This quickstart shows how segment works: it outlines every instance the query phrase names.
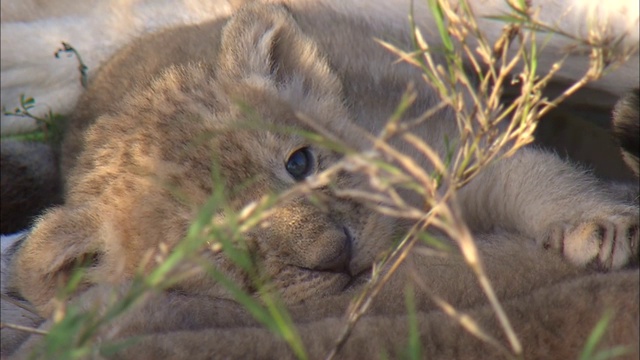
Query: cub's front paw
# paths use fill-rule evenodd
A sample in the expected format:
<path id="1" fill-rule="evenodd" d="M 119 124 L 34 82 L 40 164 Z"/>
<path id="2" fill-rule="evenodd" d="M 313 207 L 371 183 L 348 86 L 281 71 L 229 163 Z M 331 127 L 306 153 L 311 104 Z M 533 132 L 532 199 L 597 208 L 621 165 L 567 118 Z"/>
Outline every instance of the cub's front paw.
<path id="1" fill-rule="evenodd" d="M 545 248 L 558 251 L 567 259 L 575 265 L 593 268 L 602 271 L 617 269 L 630 264 L 638 263 L 639 251 L 639 215 L 637 210 L 623 214 L 580 221 L 573 223 L 562 222 L 554 223 L 550 228 L 547 234 L 537 241 Z"/>

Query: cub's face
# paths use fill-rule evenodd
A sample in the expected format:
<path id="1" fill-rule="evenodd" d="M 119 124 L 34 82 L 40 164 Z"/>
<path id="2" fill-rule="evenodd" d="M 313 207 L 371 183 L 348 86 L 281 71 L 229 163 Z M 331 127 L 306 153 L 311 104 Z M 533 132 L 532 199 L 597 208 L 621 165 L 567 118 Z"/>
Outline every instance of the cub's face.
<path id="1" fill-rule="evenodd" d="M 352 148 L 361 149 L 368 145 L 362 138 L 362 130 L 351 128 L 348 115 L 341 102 L 339 87 L 323 96 L 315 96 L 300 82 L 277 89 L 248 79 L 232 85 L 222 83 L 226 94 L 231 96 L 231 104 L 242 103 L 241 109 L 233 104 L 229 113 L 231 129 L 219 132 L 212 139 L 214 158 L 231 195 L 229 199 L 234 209 L 238 210 L 268 194 L 282 193 L 298 186 L 301 190 L 275 206 L 265 222 L 248 232 L 246 239 L 249 251 L 253 254 L 262 274 L 270 279 L 287 301 L 294 302 L 314 296 L 336 294 L 358 281 L 356 277 L 366 272 L 377 252 L 391 245 L 395 222 L 373 211 L 367 204 L 339 195 L 341 191 L 350 189 L 369 190 L 368 179 L 364 175 L 343 171 L 333 172 L 328 184 L 314 185 L 317 180 L 343 157 L 343 153 L 318 144 L 303 134 L 317 134 L 317 127 Z"/>
<path id="2" fill-rule="evenodd" d="M 251 6 L 233 16 L 223 30 L 219 55 L 211 67 L 195 65 L 169 68 L 146 88 L 136 90 L 115 112 L 100 115 L 84 136 L 84 149 L 67 180 L 65 205 L 51 210 L 41 218 L 16 260 L 15 281 L 22 294 L 46 315 L 52 312 L 57 283 L 69 277 L 74 264 L 89 261 L 86 286 L 102 282 L 120 283 L 132 278 L 138 271 L 148 272 L 183 240 L 211 194 L 223 194 L 226 205 L 206 220 L 219 225 L 270 194 L 281 194 L 303 183 L 307 191 L 290 193 L 267 210 L 270 216 L 244 233 L 244 245 L 255 263 L 259 280 L 268 279 L 279 291 L 287 304 L 314 297 L 339 293 L 359 281 L 379 252 L 390 246 L 398 226 L 396 222 L 375 212 L 369 205 L 339 194 L 345 190 L 371 191 L 367 176 L 340 170 L 326 182 L 315 181 L 343 157 L 343 152 L 316 140 L 319 135 L 357 151 L 371 146 L 364 133 L 352 124 L 342 99 L 342 85 L 312 41 L 303 34 L 285 9 L 275 6 Z M 204 246 L 200 257 L 249 290 L 255 289 L 255 278 L 225 254 Z M 228 293 L 204 272 L 190 272 L 191 276 L 174 285 L 183 292 L 228 297 Z M 211 235 L 210 245 L 222 240 Z"/>
<path id="3" fill-rule="evenodd" d="M 358 281 L 358 275 L 364 274 L 378 253 L 391 245 L 397 225 L 394 221 L 377 213 L 367 204 L 339 195 L 341 191 L 353 189 L 371 191 L 367 176 L 342 170 L 334 173 L 327 184 L 315 185 L 318 178 L 339 161 L 344 153 L 317 142 L 319 133 L 327 140 L 346 146 L 351 150 L 361 150 L 370 146 L 363 130 L 354 126 L 343 103 L 341 84 L 311 40 L 305 37 L 286 13 L 259 14 L 249 12 L 239 15 L 228 24 L 223 35 L 222 48 L 215 79 L 211 86 L 217 99 L 209 142 L 212 158 L 200 159 L 199 163 L 212 162 L 222 181 L 232 209 L 237 211 L 269 194 L 280 194 L 298 186 L 306 189 L 276 204 L 265 222 L 246 233 L 247 248 L 258 264 L 260 273 L 272 282 L 287 302 L 297 302 L 313 296 L 336 294 Z M 250 42 L 247 53 L 237 47 L 244 41 Z"/>

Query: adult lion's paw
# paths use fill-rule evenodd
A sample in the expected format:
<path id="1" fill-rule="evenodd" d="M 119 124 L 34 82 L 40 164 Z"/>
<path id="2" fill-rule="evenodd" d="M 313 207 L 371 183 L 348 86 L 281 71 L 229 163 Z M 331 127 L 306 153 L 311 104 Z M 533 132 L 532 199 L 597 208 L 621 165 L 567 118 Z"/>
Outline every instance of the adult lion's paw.
<path id="1" fill-rule="evenodd" d="M 640 233 L 639 228 L 639 214 L 636 207 L 635 210 L 627 211 L 621 214 L 583 220 L 572 223 L 562 222 L 554 223 L 550 228 L 546 236 L 542 237 L 539 242 L 544 248 L 558 251 L 567 259 L 575 265 L 594 268 L 601 271 L 606 271 L 620 268 L 624 266 L 638 262 Z"/>

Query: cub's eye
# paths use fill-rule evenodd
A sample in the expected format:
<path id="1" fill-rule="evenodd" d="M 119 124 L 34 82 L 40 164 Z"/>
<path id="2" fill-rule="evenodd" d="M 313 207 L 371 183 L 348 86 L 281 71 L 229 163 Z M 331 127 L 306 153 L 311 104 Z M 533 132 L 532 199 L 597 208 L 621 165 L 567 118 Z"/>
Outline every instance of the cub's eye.
<path id="1" fill-rule="evenodd" d="M 313 164 L 313 157 L 309 149 L 310 148 L 305 147 L 297 150 L 290 155 L 286 162 L 286 169 L 289 173 L 295 180 L 300 181 L 311 175 L 314 167 Z"/>

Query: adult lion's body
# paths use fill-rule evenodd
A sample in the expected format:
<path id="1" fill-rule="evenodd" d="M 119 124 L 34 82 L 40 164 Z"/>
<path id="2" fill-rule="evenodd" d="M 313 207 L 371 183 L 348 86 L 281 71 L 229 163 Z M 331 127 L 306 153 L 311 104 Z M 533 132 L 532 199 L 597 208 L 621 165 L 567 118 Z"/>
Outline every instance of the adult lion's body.
<path id="1" fill-rule="evenodd" d="M 138 272 L 148 273 L 180 243 L 211 193 L 224 193 L 230 211 L 236 211 L 270 193 L 281 192 L 336 163 L 343 154 L 312 142 L 300 132 L 318 132 L 361 152 L 373 147 L 369 135 L 379 133 L 411 82 L 417 99 L 403 115 L 404 120 L 417 117 L 437 103 L 432 89 L 421 81 L 421 70 L 401 62 L 372 39 L 378 37 L 409 49 L 412 40 L 406 31 L 331 12 L 306 13 L 278 6 L 253 4 L 244 8 L 228 20 L 177 29 L 143 38 L 117 54 L 96 76 L 72 117 L 68 136 L 64 144 L 65 204 L 48 211 L 39 221 L 13 261 L 11 285 L 47 318 L 56 310 L 56 288 L 70 277 L 74 264 L 85 262 L 87 275 L 75 298 L 87 307 L 106 298 L 104 289 L 126 287 Z M 565 264 L 557 254 L 537 248 L 536 242 L 555 249 L 576 265 L 616 269 L 638 260 L 637 206 L 615 199 L 592 178 L 551 154 L 529 149 L 488 168 L 457 194 L 465 221 L 476 233 L 492 232 L 483 246 L 489 273 L 512 316 L 521 316 L 521 335 L 533 357 L 550 352 L 577 354 L 586 334 L 609 306 L 621 310 L 604 345 L 627 344 L 637 336 L 637 270 L 599 277 Z M 376 212 L 360 199 L 338 195 L 340 190 L 376 191 L 366 175 L 339 171 L 332 182 L 278 203 L 268 221 L 247 233 L 246 246 L 262 277 L 269 278 L 302 327 L 304 340 L 315 357 L 330 347 L 339 315 L 350 297 L 361 287 L 375 258 L 409 228 L 407 223 Z M 246 315 L 228 316 L 230 294 L 194 261 L 184 264 L 190 275 L 114 323 L 101 340 L 131 335 L 148 335 L 140 345 L 125 351 L 134 359 L 142 346 L 173 355 L 240 356 L 224 341 L 250 342 L 249 354 L 258 356 L 273 348 L 284 356 L 289 351 L 262 329 L 220 330 L 229 326 L 254 326 L 254 321 Z M 451 302 L 479 316 L 484 326 L 496 331 L 473 276 L 459 260 L 449 259 L 439 266 L 437 260 L 415 256 L 417 274 L 428 286 L 417 291 L 426 352 L 457 349 L 462 357 L 481 345 L 434 312 L 428 294 L 446 294 Z M 394 329 L 386 343 L 402 343 L 405 335 L 395 332 L 407 316 L 401 315 L 403 286 L 413 279 L 408 266 L 381 296 L 368 323 L 374 326 L 372 342 Z M 444 157 L 459 133 L 450 110 L 445 108 L 413 131 Z M 225 255 L 204 247 L 197 260 L 214 265 L 246 291 L 255 291 L 254 279 Z M 563 315 L 570 306 L 577 316 L 569 318 L 549 347 L 536 343 L 549 336 L 548 323 L 529 325 L 530 317 Z M 395 137 L 391 143 L 423 168 L 432 168 L 427 158 L 408 142 Z M 405 189 L 401 194 L 408 203 L 419 206 L 419 197 Z M 211 222 L 218 224 L 231 215 L 222 210 L 215 213 Z M 193 346 L 212 333 L 219 340 L 201 347 Z M 358 354 L 358 344 L 351 342 L 346 351 L 351 356 Z M 518 233 L 510 236 L 496 235 L 496 230 Z M 571 326 L 580 326 L 581 332 L 569 333 Z M 354 341 L 368 341 L 363 332 Z M 381 342 L 372 355 L 386 346 Z M 158 311 L 170 307 L 168 315 Z"/>

